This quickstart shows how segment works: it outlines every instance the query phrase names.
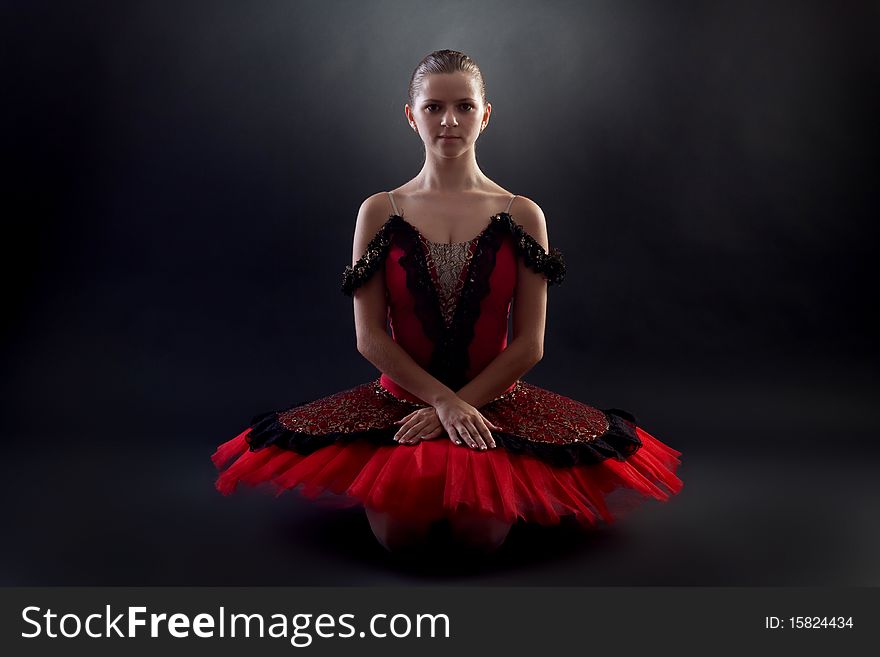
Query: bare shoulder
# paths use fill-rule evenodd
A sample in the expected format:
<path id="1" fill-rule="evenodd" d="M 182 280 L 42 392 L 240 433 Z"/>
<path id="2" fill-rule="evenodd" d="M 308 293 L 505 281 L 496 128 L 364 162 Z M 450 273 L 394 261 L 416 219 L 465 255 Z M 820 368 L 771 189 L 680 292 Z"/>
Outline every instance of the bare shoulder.
<path id="1" fill-rule="evenodd" d="M 374 233 L 385 223 L 392 213 L 390 202 L 387 192 L 378 192 L 364 199 L 359 209 L 356 222 L 356 231 Z"/>
<path id="2" fill-rule="evenodd" d="M 518 224 L 546 250 L 549 248 L 546 219 L 540 206 L 534 201 L 527 197 L 517 195 L 511 206 L 510 213 L 512 219 Z"/>
<path id="3" fill-rule="evenodd" d="M 354 264 L 366 253 L 371 241 L 375 237 L 392 213 L 387 194 L 383 192 L 379 192 L 370 196 L 362 202 L 358 211 L 354 232 L 352 259 Z"/>

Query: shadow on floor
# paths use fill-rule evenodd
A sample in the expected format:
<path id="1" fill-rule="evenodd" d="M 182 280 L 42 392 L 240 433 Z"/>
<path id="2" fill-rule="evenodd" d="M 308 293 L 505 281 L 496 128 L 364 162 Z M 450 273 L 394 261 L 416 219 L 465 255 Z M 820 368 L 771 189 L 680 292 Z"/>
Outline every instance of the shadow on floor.
<path id="1" fill-rule="evenodd" d="M 547 527 L 519 522 L 513 526 L 504 544 L 496 551 L 488 555 L 467 554 L 452 542 L 447 525 L 439 524 L 431 529 L 431 546 L 413 555 L 398 555 L 389 552 L 375 539 L 363 509 L 354 508 L 301 517 L 278 527 L 280 541 L 289 543 L 290 547 L 316 552 L 356 567 L 418 577 L 433 583 L 437 579 L 462 578 L 519 572 L 524 568 L 550 562 L 558 563 L 567 559 L 581 560 L 593 550 L 606 551 L 622 538 L 620 530 L 612 525 L 587 531 L 568 517 L 560 525 Z"/>

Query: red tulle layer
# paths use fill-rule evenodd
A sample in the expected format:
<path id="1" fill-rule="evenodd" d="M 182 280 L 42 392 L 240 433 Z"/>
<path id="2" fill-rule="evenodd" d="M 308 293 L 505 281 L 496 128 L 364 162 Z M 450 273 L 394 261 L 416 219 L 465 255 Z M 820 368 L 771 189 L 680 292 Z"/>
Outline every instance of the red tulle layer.
<path id="1" fill-rule="evenodd" d="M 455 445 L 445 438 L 420 442 L 414 446 L 376 446 L 364 440 L 326 446 L 306 456 L 273 445 L 251 453 L 246 438 L 250 428 L 219 447 L 211 459 L 221 471 L 215 486 L 223 494 L 231 494 L 240 482 L 249 485 L 270 484 L 278 494 L 299 487 L 304 496 L 339 506 L 361 505 L 405 519 L 417 521 L 438 519 L 464 509 L 510 522 L 521 520 L 546 525 L 558 524 L 563 516 L 573 516 L 584 526 L 594 526 L 600 519 L 608 524 L 646 498 L 664 501 L 681 490 L 683 483 L 674 473 L 680 464 L 679 453 L 636 426 L 642 447 L 625 461 L 609 459 L 598 464 L 569 467 L 553 466 L 532 456 L 510 453 L 502 448 L 481 452 Z"/>

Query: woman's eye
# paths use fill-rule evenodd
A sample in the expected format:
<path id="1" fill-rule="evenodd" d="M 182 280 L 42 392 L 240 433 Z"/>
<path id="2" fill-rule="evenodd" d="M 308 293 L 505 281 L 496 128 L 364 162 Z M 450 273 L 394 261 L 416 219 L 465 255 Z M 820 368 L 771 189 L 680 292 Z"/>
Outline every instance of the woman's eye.
<path id="1" fill-rule="evenodd" d="M 471 111 L 473 109 L 473 105 L 469 103 L 463 103 L 458 106 L 466 109 L 467 107 L 467 111 Z M 425 106 L 425 110 L 429 111 L 433 111 L 433 108 L 437 108 L 440 106 L 436 104 L 429 104 L 431 105 Z"/>

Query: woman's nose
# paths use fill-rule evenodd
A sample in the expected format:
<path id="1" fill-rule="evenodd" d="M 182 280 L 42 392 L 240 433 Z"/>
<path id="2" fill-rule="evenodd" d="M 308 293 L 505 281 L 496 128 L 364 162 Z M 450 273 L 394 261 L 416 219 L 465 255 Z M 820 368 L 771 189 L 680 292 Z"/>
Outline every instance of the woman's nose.
<path id="1" fill-rule="evenodd" d="M 457 125 L 457 121 L 453 114 L 447 114 L 442 118 L 441 124 L 445 126 L 453 126 Z"/>

